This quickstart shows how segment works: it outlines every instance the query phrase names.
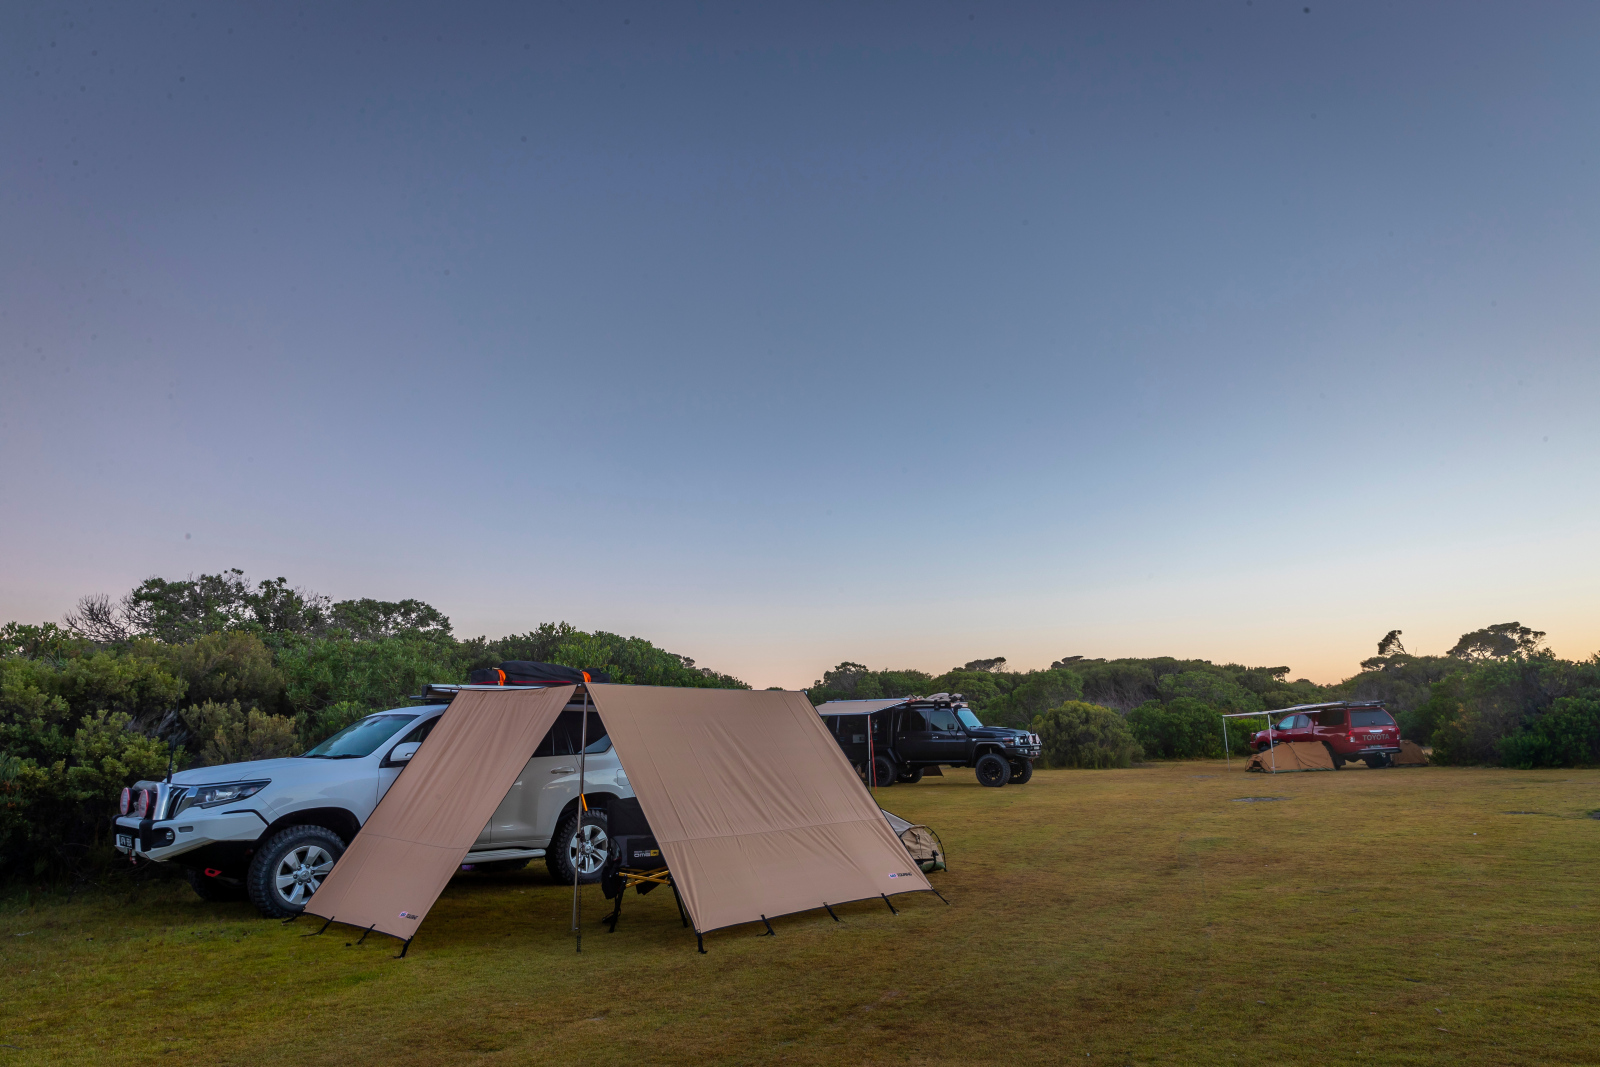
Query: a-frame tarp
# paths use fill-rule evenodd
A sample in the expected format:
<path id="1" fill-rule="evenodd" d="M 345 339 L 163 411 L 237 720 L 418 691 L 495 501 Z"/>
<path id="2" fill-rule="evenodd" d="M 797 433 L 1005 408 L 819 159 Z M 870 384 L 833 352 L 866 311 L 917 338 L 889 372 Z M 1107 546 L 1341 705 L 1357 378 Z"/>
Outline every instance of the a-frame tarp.
<path id="1" fill-rule="evenodd" d="M 589 690 L 698 932 L 843 902 L 931 888 L 808 699 L 800 692 L 701 689 L 595 684 Z"/>
<path id="2" fill-rule="evenodd" d="M 354 926 L 373 929 L 409 941 L 575 690 L 575 686 L 565 685 L 541 689 L 471 690 L 460 692 L 308 903 L 306 912 Z"/>

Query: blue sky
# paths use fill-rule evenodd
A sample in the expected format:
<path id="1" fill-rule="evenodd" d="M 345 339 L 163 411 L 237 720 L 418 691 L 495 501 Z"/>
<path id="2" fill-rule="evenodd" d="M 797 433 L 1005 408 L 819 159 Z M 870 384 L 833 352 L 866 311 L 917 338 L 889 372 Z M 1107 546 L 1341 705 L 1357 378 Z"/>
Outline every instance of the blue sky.
<path id="1" fill-rule="evenodd" d="M 1600 384 L 1600 73 L 1595 6 L 1237 2 L 1211 4 L 821 5 L 355 6 L 326 10 L 187 4 L 14 7 L 0 21 L 0 618 L 55 619 L 81 595 L 231 565 L 343 596 L 422 597 L 449 613 L 461 634 L 504 634 L 554 619 L 642 636 L 759 685 L 804 685 L 840 659 L 935 670 L 998 653 L 1027 668 L 1062 656 L 1175 655 L 1288 666 L 1319 681 L 1344 676 L 1395 626 L 1414 651 L 1443 651 L 1462 631 L 1513 618 L 1543 630 L 1565 656 L 1600 649 L 1596 405 Z"/>

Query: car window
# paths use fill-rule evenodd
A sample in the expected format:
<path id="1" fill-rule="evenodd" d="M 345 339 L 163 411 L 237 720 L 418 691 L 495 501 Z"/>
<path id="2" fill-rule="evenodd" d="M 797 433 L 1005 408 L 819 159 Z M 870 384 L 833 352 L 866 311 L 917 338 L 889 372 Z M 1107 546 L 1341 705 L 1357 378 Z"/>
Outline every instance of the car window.
<path id="1" fill-rule="evenodd" d="M 1339 727 L 1345 725 L 1345 713 L 1342 709 L 1333 711 L 1327 711 L 1320 713 L 1318 720 L 1319 724 L 1324 727 Z"/>
<path id="2" fill-rule="evenodd" d="M 961 722 L 966 725 L 969 729 L 977 729 L 982 728 L 982 724 L 978 717 L 969 709 L 964 707 L 956 709 L 956 713 Z"/>
<path id="3" fill-rule="evenodd" d="M 563 711 L 535 751 L 533 756 L 575 756 L 581 743 L 581 731 L 583 727 L 583 713 L 579 711 Z M 608 734 L 597 712 L 590 712 L 588 716 L 587 736 L 589 742 L 586 751 L 589 755 L 604 752 L 611 747 Z"/>
<path id="4" fill-rule="evenodd" d="M 927 731 L 929 727 L 926 714 L 919 710 L 909 709 L 903 713 L 902 728 L 903 732 L 916 732 Z"/>
<path id="5" fill-rule="evenodd" d="M 304 753 L 302 758 L 343 759 L 367 757 L 398 731 L 416 718 L 417 714 L 395 713 L 369 716 L 345 728 Z"/>
<path id="6" fill-rule="evenodd" d="M 1358 727 L 1388 726 L 1393 725 L 1394 721 L 1386 711 L 1380 710 L 1365 710 L 1350 712 L 1350 726 Z"/>
<path id="7" fill-rule="evenodd" d="M 434 717 L 419 725 L 401 739 L 400 744 L 415 742 L 419 743 L 425 740 L 439 721 L 439 717 Z"/>
<path id="8" fill-rule="evenodd" d="M 932 731 L 951 733 L 960 732 L 955 715 L 950 710 L 940 709 L 932 712 L 929 716 Z"/>

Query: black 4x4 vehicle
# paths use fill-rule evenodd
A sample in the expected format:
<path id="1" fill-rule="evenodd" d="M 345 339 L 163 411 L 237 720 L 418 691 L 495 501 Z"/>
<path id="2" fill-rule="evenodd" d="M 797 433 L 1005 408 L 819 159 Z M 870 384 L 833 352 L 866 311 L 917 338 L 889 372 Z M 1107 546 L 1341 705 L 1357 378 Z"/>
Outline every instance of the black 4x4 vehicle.
<path id="1" fill-rule="evenodd" d="M 1025 783 L 1031 778 L 1033 761 L 1040 755 L 1040 739 L 1027 731 L 984 726 L 959 694 L 938 694 L 931 697 L 827 702 L 816 709 L 864 780 L 870 766 L 873 785 L 886 786 L 899 782 L 915 783 L 925 774 L 942 775 L 941 767 L 973 767 L 980 784 L 992 787 Z"/>

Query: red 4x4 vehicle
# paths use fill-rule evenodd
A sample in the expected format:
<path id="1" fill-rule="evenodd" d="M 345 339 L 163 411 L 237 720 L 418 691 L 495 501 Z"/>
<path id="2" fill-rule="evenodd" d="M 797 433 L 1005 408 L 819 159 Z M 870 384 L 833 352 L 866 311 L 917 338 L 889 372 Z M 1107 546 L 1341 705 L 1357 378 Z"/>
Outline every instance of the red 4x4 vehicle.
<path id="1" fill-rule="evenodd" d="M 1322 743 L 1329 751 L 1336 769 L 1348 761 L 1363 760 L 1372 770 L 1392 766 L 1394 754 L 1399 752 L 1399 730 L 1393 718 L 1379 702 L 1339 702 L 1335 703 L 1296 706 L 1272 714 L 1285 716 L 1274 724 L 1270 732 L 1263 730 L 1253 736 L 1252 745 L 1258 752 L 1273 744 L 1293 742 Z"/>

